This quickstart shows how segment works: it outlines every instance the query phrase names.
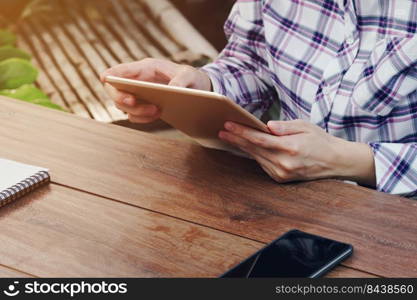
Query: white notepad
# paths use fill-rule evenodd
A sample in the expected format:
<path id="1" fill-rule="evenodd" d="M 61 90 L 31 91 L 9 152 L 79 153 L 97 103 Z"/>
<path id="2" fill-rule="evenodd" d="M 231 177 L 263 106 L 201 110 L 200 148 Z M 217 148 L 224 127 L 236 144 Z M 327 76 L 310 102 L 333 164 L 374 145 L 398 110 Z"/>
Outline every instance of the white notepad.
<path id="1" fill-rule="evenodd" d="M 5 205 L 22 196 L 28 193 L 34 189 L 50 181 L 50 177 L 48 171 L 48 169 L 24 164 L 0 158 L 0 207 Z"/>

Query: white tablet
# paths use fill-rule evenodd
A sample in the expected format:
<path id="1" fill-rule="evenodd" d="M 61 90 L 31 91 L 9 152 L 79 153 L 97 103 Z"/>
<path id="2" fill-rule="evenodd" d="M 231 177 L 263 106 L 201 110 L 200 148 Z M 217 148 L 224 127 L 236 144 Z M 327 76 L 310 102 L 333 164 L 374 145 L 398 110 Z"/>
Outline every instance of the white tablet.
<path id="1" fill-rule="evenodd" d="M 267 126 L 260 120 L 228 98 L 217 93 L 186 88 L 177 87 L 111 76 L 107 76 L 105 81 L 117 89 L 135 95 L 137 99 L 157 106 L 162 110 L 161 119 L 172 126 L 194 139 L 199 143 L 206 147 L 236 152 L 232 146 L 222 141 L 218 137 L 219 131 L 224 129 L 224 125 L 226 121 L 233 121 L 265 132 L 269 132 Z"/>

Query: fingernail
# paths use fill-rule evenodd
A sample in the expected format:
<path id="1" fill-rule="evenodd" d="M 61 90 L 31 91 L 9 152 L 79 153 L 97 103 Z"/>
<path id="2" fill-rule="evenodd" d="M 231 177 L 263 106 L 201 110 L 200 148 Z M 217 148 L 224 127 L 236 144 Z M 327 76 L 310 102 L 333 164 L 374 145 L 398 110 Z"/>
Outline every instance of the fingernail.
<path id="1" fill-rule="evenodd" d="M 226 135 L 227 135 L 224 131 L 220 131 L 219 134 L 219 138 L 222 139 L 226 139 Z"/>
<path id="2" fill-rule="evenodd" d="M 233 123 L 229 122 L 226 122 L 225 124 L 225 128 L 230 131 L 234 131 L 236 128 L 236 127 Z"/>
<path id="3" fill-rule="evenodd" d="M 158 107 L 154 106 L 150 106 L 152 107 L 149 107 L 149 114 L 155 115 L 155 113 L 156 115 L 158 111 Z"/>
<path id="4" fill-rule="evenodd" d="M 123 103 L 130 106 L 134 104 L 134 100 L 133 99 L 129 97 L 125 97 L 123 100 Z"/>

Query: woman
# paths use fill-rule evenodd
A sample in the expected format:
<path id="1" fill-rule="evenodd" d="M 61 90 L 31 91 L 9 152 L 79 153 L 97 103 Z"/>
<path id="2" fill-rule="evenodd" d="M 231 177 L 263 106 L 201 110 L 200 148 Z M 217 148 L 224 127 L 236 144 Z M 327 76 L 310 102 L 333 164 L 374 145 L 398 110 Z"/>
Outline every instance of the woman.
<path id="1" fill-rule="evenodd" d="M 213 90 L 229 97 L 258 117 L 279 99 L 281 107 L 280 121 L 269 121 L 270 135 L 228 121 L 218 136 L 253 156 L 270 176 L 278 182 L 332 178 L 350 180 L 389 193 L 410 196 L 417 195 L 417 23 L 417 3 L 411 0 L 243 0 L 236 3 L 224 27 L 229 42 L 216 61 L 200 69 L 180 65 L 167 61 L 150 59 L 117 66 L 106 71 L 103 76 L 114 75 L 203 90 Z M 158 108 L 151 105 L 139 105 L 132 95 L 112 91 L 113 96 L 118 108 L 128 113 L 131 122 L 146 123 L 159 118 Z"/>

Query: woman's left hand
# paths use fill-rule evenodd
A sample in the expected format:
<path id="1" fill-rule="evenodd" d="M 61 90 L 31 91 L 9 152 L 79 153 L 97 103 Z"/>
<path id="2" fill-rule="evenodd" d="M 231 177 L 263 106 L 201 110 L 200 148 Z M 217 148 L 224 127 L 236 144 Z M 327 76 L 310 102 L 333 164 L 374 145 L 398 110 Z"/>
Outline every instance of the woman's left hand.
<path id="1" fill-rule="evenodd" d="M 367 144 L 351 142 L 332 136 L 316 125 L 300 120 L 292 121 L 271 121 L 267 124 L 271 134 L 266 133 L 232 122 L 225 123 L 225 130 L 218 133 L 221 139 L 234 145 L 252 156 L 273 179 L 281 183 L 285 182 L 326 178 L 336 178 L 350 180 L 369 186 L 375 186 L 375 172 L 373 152 Z"/>

